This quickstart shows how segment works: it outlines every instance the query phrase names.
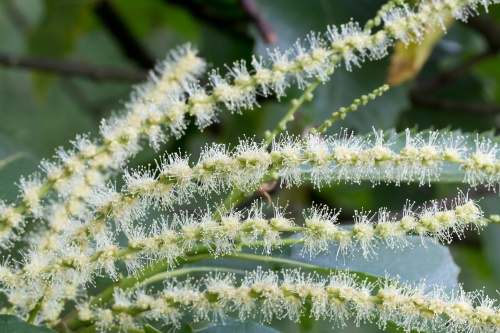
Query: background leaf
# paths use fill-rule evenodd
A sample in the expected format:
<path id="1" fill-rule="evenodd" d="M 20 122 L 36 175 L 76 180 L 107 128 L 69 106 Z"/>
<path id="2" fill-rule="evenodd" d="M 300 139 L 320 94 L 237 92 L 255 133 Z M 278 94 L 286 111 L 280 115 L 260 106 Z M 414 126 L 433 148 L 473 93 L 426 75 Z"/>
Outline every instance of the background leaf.
<path id="1" fill-rule="evenodd" d="M 95 1 L 82 1 L 68 6 L 67 2 L 63 0 L 45 0 L 45 14 L 43 19 L 37 29 L 33 31 L 28 40 L 28 51 L 30 55 L 46 58 L 51 58 L 62 59 L 72 51 L 77 39 L 82 32 L 85 19 L 88 18 Z M 38 73 L 33 76 L 36 89 L 39 95 L 43 95 L 54 81 L 54 77 L 45 73 L 42 74 Z"/>
<path id="2" fill-rule="evenodd" d="M 0 329 L 2 332 L 21 333 L 53 333 L 56 332 L 48 328 L 35 326 L 26 322 L 15 316 L 9 315 L 0 315 Z"/>
<path id="3" fill-rule="evenodd" d="M 449 291 L 458 285 L 458 277 L 459 269 L 453 260 L 448 248 L 442 245 L 434 243 L 431 239 L 424 239 L 424 247 L 420 236 L 406 236 L 405 238 L 411 245 L 402 249 L 391 249 L 383 244 L 379 245 L 376 249 L 377 254 L 368 259 L 363 256 L 359 246 L 352 255 L 341 256 L 338 245 L 331 246 L 329 253 L 312 256 L 302 254 L 303 245 L 295 245 L 283 252 L 283 256 L 298 261 L 323 267 L 357 271 L 363 272 L 382 277 L 388 276 L 393 279 L 399 276 L 401 283 L 417 283 L 424 279 L 427 285 L 443 285 Z"/>

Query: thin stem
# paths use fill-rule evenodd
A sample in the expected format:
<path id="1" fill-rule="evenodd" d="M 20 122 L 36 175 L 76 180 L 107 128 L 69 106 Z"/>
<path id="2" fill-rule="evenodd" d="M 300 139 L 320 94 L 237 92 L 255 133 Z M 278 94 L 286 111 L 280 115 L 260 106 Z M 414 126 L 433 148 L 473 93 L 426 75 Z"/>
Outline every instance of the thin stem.
<path id="1" fill-rule="evenodd" d="M 30 311 L 28 319 L 28 323 L 34 323 L 36 316 L 41 309 L 42 305 L 43 297 L 43 295 L 38 301 L 33 309 Z"/>
<path id="2" fill-rule="evenodd" d="M 147 72 L 145 71 L 124 69 L 96 67 L 83 62 L 64 62 L 60 60 L 56 60 L 41 58 L 36 58 L 5 54 L 0 54 L 0 65 L 11 68 L 30 69 L 47 72 L 56 73 L 65 76 L 78 76 L 87 78 L 98 81 L 107 80 L 118 80 L 135 82 L 143 80 L 147 78 Z"/>
<path id="3" fill-rule="evenodd" d="M 94 297 L 90 303 L 90 307 L 100 304 L 104 304 L 110 301 L 113 297 L 114 289 L 118 287 L 122 289 L 129 289 L 141 282 L 163 271 L 169 270 L 170 266 L 168 262 L 160 260 L 154 264 L 141 271 L 137 277 L 131 277 L 124 279 L 112 284 L 99 294 Z M 195 252 L 191 252 L 183 258 L 178 258 L 177 262 L 182 262 L 182 264 L 190 263 L 212 258 L 206 247 L 200 246 Z M 68 327 L 73 330 L 85 325 L 85 322 L 80 321 L 77 317 L 78 311 L 75 309 L 55 326 L 60 326 L 62 322 L 66 322 Z M 189 254 L 195 254 L 190 256 Z"/>
<path id="4" fill-rule="evenodd" d="M 196 59 L 201 60 L 197 58 L 193 59 L 192 53 L 187 53 L 183 57 L 178 59 L 175 65 L 180 68 L 185 68 L 174 76 L 168 73 L 161 79 L 169 84 L 158 85 L 154 87 L 149 91 L 145 91 L 142 97 L 144 101 L 155 100 L 158 94 L 162 95 L 175 90 L 187 79 L 196 72 L 197 68 L 195 65 L 187 66 L 183 63 L 197 64 Z M 91 161 L 98 159 L 102 153 L 112 154 L 117 145 L 127 144 L 128 138 L 121 138 L 108 143 L 101 137 L 101 141 L 94 146 L 94 151 L 77 151 L 74 157 L 79 163 L 81 162 L 88 167 Z M 49 191 L 53 190 L 58 181 L 71 179 L 75 174 L 72 168 L 73 163 L 64 163 L 61 167 L 60 174 L 54 179 L 49 179 L 49 175 L 43 179 L 42 183 L 38 189 L 38 199 L 42 199 Z M 170 114 L 165 114 L 155 120 L 141 121 L 136 125 L 137 135 L 142 136 L 147 135 L 152 126 L 167 126 L 171 123 Z M 14 212 L 21 215 L 27 212 L 30 207 L 24 200 L 20 204 L 14 207 Z M 131 117 L 137 114 L 138 110 L 142 108 L 142 103 L 135 103 L 126 117 Z M 2 231 L 9 227 L 9 222 L 2 217 L 0 220 L 0 227 Z M 93 170 L 107 174 L 106 167 L 101 166 L 99 167 L 89 167 L 89 170 Z M 90 171 L 85 170 L 83 176 Z M 151 81 L 154 74 L 151 74 L 151 79 L 147 81 Z"/>
<path id="5" fill-rule="evenodd" d="M 321 81 L 317 79 L 313 82 L 308 84 L 307 88 L 299 98 L 292 101 L 292 106 L 272 132 L 267 131 L 265 134 L 265 146 L 269 147 L 273 139 L 280 133 L 286 130 L 286 124 L 294 119 L 294 114 L 305 101 L 311 101 L 313 97 L 312 93 Z M 338 112 L 333 113 L 330 119 L 326 120 L 319 128 L 310 130 L 310 134 L 323 133 L 337 120 L 345 118 L 346 114 L 351 111 L 355 111 L 359 105 L 365 105 L 370 101 L 380 96 L 389 89 L 389 85 L 383 85 L 367 95 L 363 95 L 360 99 L 356 99 L 348 108 L 340 108 Z M 223 199 L 223 205 L 228 209 L 235 206 L 244 200 L 246 196 L 244 192 L 235 188 Z M 261 183 L 270 180 L 276 180 L 279 178 L 276 173 L 272 172 L 274 168 L 271 168 L 270 172 L 262 179 Z M 218 217 L 217 212 L 215 217 Z"/>
<path id="6" fill-rule="evenodd" d="M 275 43 L 278 37 L 276 33 L 272 28 L 268 21 L 264 18 L 255 0 L 239 0 L 239 4 L 248 17 L 253 23 L 267 44 Z"/>
<path id="7" fill-rule="evenodd" d="M 255 254 L 244 253 L 238 252 L 239 253 L 230 254 L 223 256 L 227 258 L 245 259 L 243 260 L 257 261 L 269 264 L 281 264 L 289 266 L 299 267 L 307 270 L 318 271 L 319 266 L 288 259 L 283 258 L 271 257 Z M 337 271 L 337 269 L 331 268 L 322 268 L 326 272 Z"/>
<path id="8" fill-rule="evenodd" d="M 190 267 L 181 269 L 177 269 L 172 271 L 163 272 L 150 277 L 150 278 L 143 280 L 141 283 L 137 284 L 137 287 L 148 285 L 157 282 L 162 281 L 168 278 L 187 275 L 191 273 L 202 272 L 214 272 L 212 271 L 223 272 L 241 274 L 245 274 L 245 271 L 231 268 L 219 267 L 202 266 L 200 267 Z"/>
<path id="9" fill-rule="evenodd" d="M 311 134 L 324 133 L 328 128 L 332 126 L 334 122 L 341 119 L 345 119 L 347 113 L 352 111 L 356 111 L 360 105 L 366 105 L 370 101 L 380 96 L 389 89 L 389 85 L 386 84 L 374 90 L 371 94 L 361 96 L 359 99 L 355 99 L 351 105 L 347 107 L 341 107 L 338 111 L 333 113 L 329 119 L 325 120 L 323 124 L 316 129 L 312 128 L 309 132 Z"/>
<path id="10" fill-rule="evenodd" d="M 94 304 L 100 303 L 104 303 L 110 301 L 112 297 L 114 288 L 119 287 L 122 289 L 127 289 L 161 272 L 170 268 L 169 262 L 159 261 L 156 264 L 149 267 L 140 273 L 139 277 L 131 277 L 124 280 L 115 285 L 110 286 L 104 291 L 100 294 L 96 296 L 94 300 Z M 178 261 L 182 262 L 182 264 L 192 263 L 206 259 L 210 259 L 213 258 L 205 247 L 207 253 L 198 254 L 194 255 L 187 255 L 184 259 L 179 257 Z M 200 252 L 198 250 L 194 253 L 203 252 L 203 247 L 200 247 Z"/>
<path id="11" fill-rule="evenodd" d="M 294 114 L 305 101 L 311 101 L 313 97 L 312 93 L 321 81 L 317 78 L 315 81 L 308 84 L 306 89 L 301 96 L 297 99 L 293 99 L 291 103 L 292 107 L 289 110 L 274 129 L 272 132 L 266 131 L 265 136 L 265 145 L 269 146 L 274 138 L 280 133 L 286 130 L 286 126 L 288 122 L 294 120 Z"/>
<path id="12" fill-rule="evenodd" d="M 335 268 L 324 267 L 303 262 L 284 258 L 266 256 L 254 254 L 237 252 L 237 253 L 225 255 L 222 257 L 229 258 L 241 259 L 245 260 L 262 262 L 268 264 L 283 265 L 313 272 L 320 273 L 327 275 L 333 272 L 343 271 Z M 375 281 L 386 280 L 384 278 L 374 275 L 368 273 L 349 270 L 348 272 L 368 280 L 369 281 Z"/>

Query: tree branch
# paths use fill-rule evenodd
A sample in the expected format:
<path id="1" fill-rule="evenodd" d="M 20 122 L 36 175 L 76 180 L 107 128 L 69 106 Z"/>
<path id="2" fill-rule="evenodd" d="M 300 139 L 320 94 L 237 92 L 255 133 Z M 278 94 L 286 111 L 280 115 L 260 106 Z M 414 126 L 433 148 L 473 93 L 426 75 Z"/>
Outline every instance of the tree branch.
<path id="1" fill-rule="evenodd" d="M 423 80 L 419 83 L 415 89 L 421 92 L 433 91 L 446 86 L 454 82 L 457 78 L 461 76 L 471 69 L 474 66 L 484 60 L 492 56 L 496 53 L 489 50 L 479 54 L 472 58 L 467 60 L 461 64 L 450 70 L 442 73 L 441 74 L 431 78 Z"/>
<path id="2" fill-rule="evenodd" d="M 250 22 L 255 25 L 258 31 L 266 43 L 274 43 L 277 39 L 277 35 L 272 29 L 270 25 L 264 18 L 254 0 L 238 0 L 238 6 L 231 4 L 227 4 L 222 11 L 229 11 L 234 15 L 221 15 L 214 5 L 203 3 L 203 0 L 164 0 L 164 2 L 184 7 L 195 17 L 209 24 L 218 29 L 236 36 L 249 38 L 247 32 L 247 28 L 246 24 Z"/>
<path id="3" fill-rule="evenodd" d="M 55 73 L 65 76 L 79 76 L 84 77 L 98 81 L 105 80 L 116 80 L 137 82 L 146 79 L 147 75 L 147 71 L 113 69 L 97 67 L 92 66 L 82 62 L 65 62 L 58 60 L 17 56 L 2 54 L 0 54 L 0 64 L 6 67 L 22 68 L 27 69 L 31 69 Z"/>
<path id="4" fill-rule="evenodd" d="M 237 13 L 241 15 L 234 15 L 228 16 L 220 14 L 216 7 L 212 4 L 207 3 L 203 5 L 203 0 L 162 0 L 166 3 L 181 7 L 187 10 L 191 15 L 199 20 L 209 24 L 213 27 L 228 34 L 230 34 L 238 38 L 243 38 L 250 39 L 250 38 L 246 30 L 246 25 L 248 18 L 242 13 Z M 234 5 L 225 5 L 228 6 L 238 8 Z M 224 11 L 228 8 L 224 7 Z"/>
<path id="5" fill-rule="evenodd" d="M 255 25 L 257 29 L 267 44 L 271 44 L 277 41 L 278 36 L 273 30 L 268 22 L 264 18 L 261 13 L 257 5 L 254 0 L 240 0 L 239 2 L 241 7 L 250 19 Z"/>
<path id="6" fill-rule="evenodd" d="M 484 60 L 497 54 L 500 50 L 500 27 L 489 15 L 483 14 L 485 15 L 470 17 L 466 25 L 475 30 L 483 36 L 487 44 L 487 50 L 462 63 L 454 68 L 435 77 L 423 81 L 418 84 L 418 91 L 431 91 L 450 84 L 458 77 L 464 74 L 474 66 Z"/>
<path id="7" fill-rule="evenodd" d="M 488 45 L 489 51 L 500 52 L 500 26 L 491 16 L 487 14 L 482 14 L 484 15 L 474 16 L 469 18 L 467 24 L 467 25 L 475 30 L 484 37 Z"/>
<path id="8" fill-rule="evenodd" d="M 467 60 L 455 67 L 434 77 L 420 81 L 411 89 L 410 96 L 412 103 L 419 106 L 443 109 L 447 112 L 451 110 L 480 115 L 491 115 L 500 114 L 500 107 L 490 105 L 470 103 L 457 102 L 449 100 L 442 100 L 429 95 L 430 92 L 435 91 L 452 83 L 459 77 L 468 72 L 475 65 L 499 53 L 500 51 L 500 25 L 495 22 L 488 14 L 470 17 L 466 25 L 475 30 L 483 36 L 487 44 L 487 49 L 483 52 Z"/>
<path id="9" fill-rule="evenodd" d="M 444 111 L 456 111 L 473 114 L 487 116 L 495 115 L 496 114 L 500 114 L 500 107 L 486 104 L 466 103 L 460 101 L 444 100 L 436 98 L 417 90 L 412 90 L 410 93 L 410 98 L 413 104 L 419 106 L 431 108 L 435 108 L 440 109 Z"/>
<path id="10" fill-rule="evenodd" d="M 134 36 L 123 20 L 118 14 L 112 6 L 109 1 L 99 1 L 94 8 L 95 13 L 102 23 L 113 36 L 126 56 L 144 69 L 149 69 L 154 67 L 155 61 L 143 47 L 140 43 Z"/>

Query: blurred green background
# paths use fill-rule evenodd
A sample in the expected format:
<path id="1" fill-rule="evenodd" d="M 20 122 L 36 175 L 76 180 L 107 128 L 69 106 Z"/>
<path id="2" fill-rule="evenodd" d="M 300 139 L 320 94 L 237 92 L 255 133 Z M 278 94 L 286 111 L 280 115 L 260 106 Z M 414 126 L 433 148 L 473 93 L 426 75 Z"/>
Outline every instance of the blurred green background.
<path id="1" fill-rule="evenodd" d="M 65 146 L 79 133 L 97 134 L 100 120 L 122 110 L 131 88 L 171 49 L 186 42 L 194 44 L 213 69 L 240 59 L 251 59 L 252 54 L 265 54 L 267 48 L 287 48 L 310 31 L 324 32 L 329 24 L 339 25 L 352 19 L 362 24 L 372 17 L 384 2 L 379 0 L 146 0 L 139 1 L 127 0 L 0 0 L 0 185 L 0 199 L 16 201 L 16 182 L 20 176 L 35 172 L 40 159 L 52 157 L 55 147 Z M 391 83 L 392 89 L 382 97 L 349 115 L 346 120 L 335 124 L 328 132 L 335 133 L 344 128 L 363 134 L 375 129 L 460 129 L 465 132 L 497 131 L 500 126 L 500 5 L 470 20 L 468 24 L 448 22 L 447 34 L 434 30 L 423 44 L 406 48 L 398 46 L 383 60 L 365 63 L 351 72 L 339 67 L 330 81 L 316 90 L 314 100 L 301 107 L 294 122 L 289 124 L 288 130 L 299 135 L 307 126 L 320 124 L 334 111 L 387 82 Z M 375 210 L 383 206 L 398 212 L 407 199 L 418 202 L 455 195 L 460 184 L 444 184 L 420 187 L 415 185 L 385 186 L 333 184 L 319 192 L 308 186 L 286 190 L 276 189 L 272 194 L 282 202 L 290 201 L 289 211 L 299 212 L 313 202 L 342 208 L 341 219 L 349 222 L 355 209 Z M 196 159 L 200 147 L 207 142 L 236 143 L 242 136 L 253 136 L 260 141 L 265 130 L 272 129 L 290 106 L 290 100 L 300 95 L 300 91 L 293 87 L 281 101 L 271 98 L 259 100 L 261 107 L 238 116 L 222 111 L 219 123 L 201 132 L 192 125 L 179 141 L 171 140 L 161 151 L 187 151 Z M 453 257 L 461 268 L 460 279 L 469 291 L 486 287 L 487 293 L 493 296 L 500 280 L 500 226 L 490 226 L 478 236 L 473 232 L 451 246 Z M 486 214 L 500 213 L 500 196 L 477 187 L 469 193 L 478 199 Z M 158 154 L 147 148 L 132 161 L 132 165 L 152 163 Z M 92 78 L 92 73 L 109 74 L 112 70 L 113 77 Z M 55 70 L 65 68 L 64 74 Z"/>

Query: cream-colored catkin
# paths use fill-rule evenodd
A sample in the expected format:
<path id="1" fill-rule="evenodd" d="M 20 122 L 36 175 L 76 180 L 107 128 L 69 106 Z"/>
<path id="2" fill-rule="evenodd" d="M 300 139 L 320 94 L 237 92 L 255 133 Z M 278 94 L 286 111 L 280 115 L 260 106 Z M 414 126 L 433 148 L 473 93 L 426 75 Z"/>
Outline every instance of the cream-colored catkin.
<path id="1" fill-rule="evenodd" d="M 376 185 L 382 182 L 400 184 L 406 182 L 415 182 L 421 185 L 438 181 L 444 167 L 455 170 L 456 175 L 462 174 L 464 182 L 472 186 L 481 184 L 491 187 L 498 183 L 500 176 L 497 146 L 484 138 L 468 139 L 457 135 L 434 132 L 413 135 L 407 129 L 405 146 L 395 150 L 393 142 L 384 140 L 384 134 L 380 131 L 369 137 L 359 137 L 344 131 L 334 136 L 310 136 L 303 139 L 285 134 L 274 141 L 271 150 L 267 152 L 265 144 L 244 138 L 232 151 L 222 144 L 209 145 L 203 148 L 198 163 L 191 164 L 188 157 L 175 153 L 166 155 L 158 162 L 156 169 L 144 168 L 126 171 L 124 177 L 125 186 L 119 191 L 112 186 L 96 189 L 90 201 L 96 211 L 122 224 L 142 218 L 150 207 L 172 209 L 177 205 L 187 203 L 198 195 L 206 196 L 235 189 L 251 193 L 263 182 L 280 179 L 283 186 L 299 186 L 307 180 L 319 189 L 334 182 L 359 183 L 363 181 L 371 182 Z M 466 142 L 475 144 L 476 150 L 467 149 Z"/>
<path id="2" fill-rule="evenodd" d="M 188 252 L 196 252 L 200 246 L 207 248 L 212 257 L 236 254 L 240 246 L 261 247 L 264 255 L 272 255 L 271 250 L 281 247 L 285 244 L 303 244 L 302 255 L 311 257 L 321 253 L 329 253 L 333 245 L 339 245 L 341 253 L 345 255 L 361 250 L 365 256 L 375 255 L 380 246 L 402 249 L 409 244 L 406 235 L 421 235 L 423 242 L 433 236 L 442 241 L 449 241 L 452 235 L 461 235 L 464 229 L 470 227 L 479 228 L 487 223 L 479 207 L 464 194 L 460 194 L 448 208 L 444 203 L 432 202 L 412 210 L 412 205 L 408 204 L 399 218 L 393 217 L 383 208 L 375 215 L 355 212 L 355 223 L 351 230 L 340 227 L 337 222 L 337 213 L 325 207 L 313 207 L 305 211 L 302 226 L 297 225 L 276 205 L 272 218 L 264 216 L 261 204 L 255 203 L 246 212 L 221 209 L 204 211 L 201 215 L 184 213 L 175 215 L 171 221 L 163 218 L 158 220 L 149 228 L 144 225 L 136 225 L 124 230 L 128 240 L 128 247 L 120 247 L 113 239 L 111 232 L 95 221 L 89 225 L 94 229 L 62 236 L 54 251 L 42 251 L 34 248 L 25 255 L 22 269 L 6 265 L 0 266 L 0 284 L 9 298 L 14 300 L 22 295 L 28 297 L 39 296 L 56 281 L 61 285 L 73 288 L 93 282 L 95 277 L 105 272 L 107 276 L 117 279 L 117 262 L 124 262 L 131 277 L 140 276 L 140 271 L 154 263 L 165 262 L 173 269 Z M 89 247 L 87 234 L 96 240 L 95 247 Z M 283 233 L 295 233 L 298 237 L 285 239 Z M 31 304 L 18 305 L 20 312 L 26 306 L 28 311 Z M 215 212 L 219 214 L 218 218 L 213 217 Z"/>
<path id="3" fill-rule="evenodd" d="M 197 118 L 196 123 L 203 128 L 216 120 L 217 103 L 222 103 L 232 111 L 238 111 L 243 108 L 252 108 L 256 103 L 256 93 L 267 95 L 272 90 L 280 97 L 289 83 L 288 77 L 292 77 L 303 87 L 305 80 L 316 77 L 323 81 L 327 80 L 335 65 L 340 59 L 344 59 L 346 65 L 349 70 L 351 63 L 358 65 L 366 59 L 377 59 L 386 55 L 388 47 L 396 40 L 402 40 L 407 43 L 420 41 L 428 30 L 442 26 L 442 17 L 446 12 L 458 19 L 465 20 L 480 5 L 487 6 L 498 1 L 479 0 L 443 0 L 436 1 L 422 2 L 413 10 L 406 5 L 391 7 L 380 14 L 384 23 L 383 29 L 373 34 L 368 30 L 362 30 L 357 23 L 351 22 L 338 28 L 330 26 L 324 38 L 319 34 L 311 34 L 306 38 L 307 46 L 299 41 L 293 48 L 284 52 L 277 50 L 269 51 L 269 59 L 255 58 L 252 62 L 253 70 L 248 70 L 244 62 L 237 62 L 230 71 L 232 83 L 215 71 L 210 75 L 212 95 L 196 83 L 179 83 L 189 96 L 187 103 L 177 93 L 169 94 L 162 102 L 158 102 L 159 89 L 170 89 L 172 85 L 164 82 L 153 74 L 147 84 L 136 90 L 135 97 L 130 104 L 132 109 L 141 110 L 140 114 L 131 111 L 130 117 L 118 117 L 102 123 L 101 132 L 106 146 L 105 155 L 84 137 L 78 138 L 74 146 L 84 146 L 84 161 L 91 159 L 91 164 L 98 168 L 111 165 L 120 166 L 116 162 L 125 160 L 140 149 L 139 141 L 141 131 L 145 131 L 153 145 L 157 146 L 164 138 L 156 121 L 161 117 L 158 113 L 158 103 L 170 111 L 165 120 L 175 135 L 183 132 L 184 114 L 191 114 Z M 47 178 L 55 178 L 43 184 L 59 183 L 62 187 L 66 181 L 59 181 L 59 177 L 67 172 L 72 173 L 83 165 L 74 158 L 79 151 L 62 154 L 61 159 L 68 162 L 61 165 L 48 163 L 44 168 L 52 174 Z M 38 204 L 33 198 L 33 192 L 42 197 L 47 190 L 47 186 L 34 182 L 22 187 L 23 204 L 16 210 L 39 213 Z M 168 70 L 167 78 L 174 82 L 185 67 L 193 66 L 196 72 L 201 72 L 204 67 L 203 61 L 193 57 L 192 61 L 178 61 L 178 67 L 161 64 L 159 70 Z M 2 234 L 12 236 L 11 230 L 14 222 L 6 220 L 0 223 Z M 173 54 L 174 60 L 180 60 L 179 54 L 192 55 L 188 47 Z M 142 118 L 152 122 L 144 129 L 134 121 Z M 153 101 L 152 106 L 144 108 L 142 103 L 145 98 Z M 101 152 L 97 158 L 92 158 L 94 150 Z M 0 243 L 7 247 L 7 240 Z M 18 224 L 16 228 L 22 228 L 22 224 Z"/>
<path id="4" fill-rule="evenodd" d="M 314 32 L 285 52 L 271 49 L 267 57 L 254 57 L 250 68 L 243 62 L 236 62 L 225 77 L 216 70 L 209 74 L 210 85 L 202 87 L 193 79 L 204 71 L 204 64 L 190 47 L 179 49 L 171 61 L 158 66 L 165 76 L 152 75 L 148 83 L 136 89 L 126 114 L 102 122 L 99 142 L 80 135 L 73 143 L 74 150 L 58 149 L 56 162 L 45 161 L 40 165 L 47 176 L 35 175 L 21 179 L 19 205 L 0 204 L 0 247 L 8 248 L 23 235 L 26 215 L 47 219 L 50 232 L 33 241 L 39 246 L 22 252 L 23 259 L 17 262 L 6 259 L 0 266 L 0 289 L 12 305 L 8 311 L 22 317 L 34 317 L 35 323 L 56 324 L 66 300 L 77 301 L 81 320 L 104 331 L 114 327 L 137 329 L 136 313 L 143 312 L 147 318 L 176 324 L 186 309 L 198 319 L 221 317 L 236 309 L 243 320 L 258 313 L 265 322 L 275 317 L 299 320 L 305 302 L 311 302 L 312 316 L 340 323 L 352 318 L 358 324 L 377 315 L 382 327 L 389 319 L 406 329 L 438 328 L 451 331 L 498 332 L 498 310 L 490 299 L 461 292 L 448 299 L 439 287 L 427 295 L 421 286 L 404 288 L 389 281 L 375 292 L 370 283 L 354 281 L 346 274 L 331 275 L 328 279 L 289 270 L 281 277 L 272 272 L 254 271 L 238 285 L 233 275 L 208 276 L 202 284 L 168 281 L 161 295 L 150 295 L 139 289 L 134 295 L 116 290 L 114 296 L 115 308 L 94 307 L 82 300 L 87 293 L 86 287 L 98 274 L 120 281 L 116 262 L 124 261 L 131 276 L 138 276 L 155 261 L 162 260 L 173 266 L 187 251 L 200 245 L 208 247 L 212 257 L 236 253 L 236 245 L 262 245 L 266 254 L 283 244 L 282 232 L 301 232 L 305 252 L 313 254 L 327 250 L 331 244 L 338 243 L 346 253 L 358 245 L 367 257 L 380 241 L 394 248 L 404 246 L 403 234 L 430 235 L 447 242 L 452 233 L 461 233 L 466 225 L 483 225 L 482 212 L 474 202 L 462 195 L 449 209 L 434 202 L 416 212 L 405 209 L 402 219 L 390 218 L 386 210 L 379 211 L 377 219 L 366 213 L 356 213 L 353 231 L 342 230 L 335 225 L 336 213 L 317 207 L 305 213 L 304 226 L 299 227 L 280 213 L 267 220 L 256 207 L 244 219 L 239 211 L 221 210 L 216 220 L 210 212 L 197 221 L 187 214 L 177 214 L 173 225 L 161 219 L 148 228 L 134 223 L 146 217 L 150 207 L 172 209 L 195 198 L 236 189 L 245 192 L 254 191 L 261 182 L 281 178 L 283 186 L 299 186 L 308 179 L 317 187 L 336 181 L 358 183 L 366 179 L 375 185 L 381 182 L 397 183 L 415 181 L 421 184 L 438 181 L 444 165 L 456 166 L 470 185 L 496 186 L 500 177 L 497 145 L 487 139 L 475 139 L 475 149 L 467 150 L 460 137 L 444 137 L 437 132 L 413 135 L 408 130 L 405 147 L 395 150 L 378 131 L 372 138 L 360 138 L 344 132 L 334 137 L 312 136 L 302 139 L 286 135 L 275 139 L 271 152 L 261 143 L 244 138 L 233 150 L 221 143 L 205 147 L 197 164 L 192 164 L 184 154 L 168 154 L 152 169 L 129 170 L 124 174 L 125 187 L 119 191 L 113 186 L 88 189 L 104 182 L 103 169 L 120 168 L 141 149 L 141 140 L 147 139 L 155 149 L 166 139 L 162 126 L 175 136 L 183 135 L 186 115 L 194 116 L 200 129 L 214 122 L 221 105 L 234 112 L 256 107 L 256 96 L 275 94 L 280 98 L 293 80 L 303 89 L 310 80 L 326 81 L 343 59 L 346 68 L 385 56 L 393 41 L 420 42 L 430 29 L 440 28 L 445 13 L 465 21 L 481 4 L 485 7 L 499 1 L 483 0 L 424 0 L 413 9 L 406 4 L 390 6 L 378 14 L 384 25 L 375 34 L 353 22 L 337 27 L 329 27 L 324 35 Z M 42 199 L 50 190 L 56 190 L 66 202 L 56 202 L 47 208 Z M 109 219 L 117 221 L 117 231 L 125 233 L 130 242 L 124 248 L 118 244 Z M 90 196 L 89 207 L 80 203 Z"/>
<path id="5" fill-rule="evenodd" d="M 118 301 L 109 309 L 98 307 L 91 309 L 92 316 L 87 308 L 82 311 L 81 320 L 94 323 L 99 330 L 104 331 L 120 323 L 120 314 L 127 314 L 178 327 L 187 313 L 195 320 L 224 321 L 225 317 L 233 316 L 241 321 L 257 318 L 265 324 L 275 318 L 292 320 L 298 323 L 305 312 L 307 303 L 311 310 L 310 315 L 317 320 L 327 320 L 340 327 L 345 326 L 346 322 L 352 321 L 359 325 L 365 322 L 374 322 L 384 329 L 389 321 L 406 330 L 436 330 L 446 332 L 471 331 L 492 332 L 500 332 L 500 314 L 495 301 L 480 293 L 466 293 L 461 288 L 450 294 L 441 287 L 428 288 L 422 283 L 415 285 L 398 283 L 398 281 L 382 280 L 378 283 L 371 283 L 360 279 L 354 274 L 339 272 L 324 276 L 316 274 L 306 274 L 297 269 L 284 270 L 280 273 L 259 269 L 249 272 L 239 282 L 234 274 L 215 273 L 207 276 L 200 283 L 194 284 L 190 281 L 181 282 L 171 279 L 165 281 L 164 289 L 154 294 L 149 294 L 142 289 L 125 292 L 115 288 L 115 297 Z M 103 311 L 112 311 L 115 317 L 109 320 Z"/>
<path id="6" fill-rule="evenodd" d="M 19 206 L 1 204 L 0 215 L 0 247 L 8 247 L 17 236 L 14 232 L 22 233 L 25 222 L 25 214 L 32 214 L 39 218 L 44 218 L 50 221 L 50 228 L 46 237 L 37 237 L 42 242 L 46 242 L 49 237 L 61 227 L 61 223 L 51 221 L 55 217 L 67 215 L 78 216 L 85 213 L 85 202 L 95 186 L 102 186 L 109 176 L 110 170 L 123 167 L 127 160 L 139 150 L 139 141 L 146 137 L 156 149 L 166 139 L 161 127 L 170 127 L 171 132 L 177 135 L 184 129 L 184 116 L 179 117 L 169 103 L 182 94 L 184 85 L 192 81 L 205 70 L 205 61 L 196 55 L 197 51 L 188 44 L 171 52 L 166 60 L 162 61 L 149 74 L 148 80 L 135 88 L 125 113 L 102 123 L 100 140 L 91 140 L 86 136 L 78 136 L 72 143 L 74 149 L 66 150 L 59 148 L 56 152 L 56 161 L 43 160 L 40 167 L 45 174 L 44 178 L 37 174 L 28 178 L 22 178 L 19 184 L 22 202 Z M 63 200 L 45 208 L 42 198 L 51 190 L 55 190 Z M 55 210 L 60 210 L 63 205 L 66 213 L 53 215 Z"/>

